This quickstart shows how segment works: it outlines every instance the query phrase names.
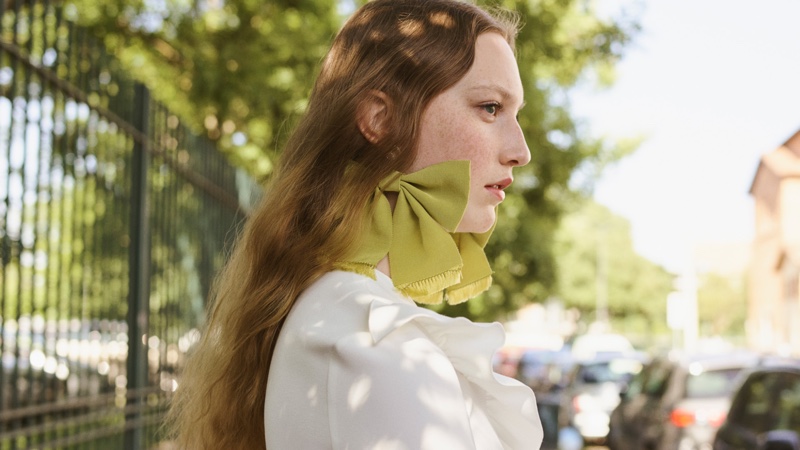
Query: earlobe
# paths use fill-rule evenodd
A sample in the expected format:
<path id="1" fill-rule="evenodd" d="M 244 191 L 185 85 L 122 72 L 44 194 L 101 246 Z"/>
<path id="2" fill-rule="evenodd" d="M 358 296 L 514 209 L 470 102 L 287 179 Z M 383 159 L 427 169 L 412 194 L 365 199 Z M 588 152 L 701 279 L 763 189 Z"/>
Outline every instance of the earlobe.
<path id="1" fill-rule="evenodd" d="M 367 140 L 373 144 L 378 143 L 384 136 L 388 127 L 389 113 L 391 106 L 391 100 L 385 93 L 377 90 L 372 90 L 367 93 L 359 104 L 356 118 L 358 127 L 361 133 Z"/>

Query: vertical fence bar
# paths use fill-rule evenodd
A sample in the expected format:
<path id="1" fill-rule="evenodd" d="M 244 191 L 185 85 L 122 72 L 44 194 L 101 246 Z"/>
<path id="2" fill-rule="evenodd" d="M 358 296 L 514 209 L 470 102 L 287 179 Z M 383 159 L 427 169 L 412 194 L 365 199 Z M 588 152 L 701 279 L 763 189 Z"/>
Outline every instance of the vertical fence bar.
<path id="1" fill-rule="evenodd" d="M 12 300 L 8 287 L 8 279 L 11 273 L 10 264 L 12 257 L 12 240 L 9 234 L 9 223 L 11 219 L 11 203 L 10 188 L 12 132 L 12 117 L 14 90 L 14 79 L 19 63 L 4 52 L 0 52 L 0 68 L 8 71 L 10 80 L 6 81 L 3 91 L 4 96 L 0 100 L 0 110 L 6 119 L 0 122 L 0 163 L 2 163 L 3 177 L 0 181 L 0 279 L 2 283 L 0 287 L 0 318 L 2 318 L 2 332 L 0 336 L 0 409 L 6 408 L 12 403 L 9 398 L 12 394 L 4 388 L 12 379 L 2 363 L 12 352 L 8 336 L 9 309 L 8 305 Z M 5 2 L 0 1 L 0 20 L 6 13 Z M 5 36 L 9 34 L 3 26 L 3 21 L 0 21 L 0 35 Z"/>
<path id="2" fill-rule="evenodd" d="M 97 449 L 118 448 L 141 450 L 153 447 L 162 438 L 157 431 L 186 355 L 198 333 L 212 276 L 221 263 L 231 229 L 241 218 L 233 171 L 211 142 L 192 133 L 168 109 L 151 100 L 145 87 L 133 83 L 88 31 L 67 18 L 59 1 L 54 6 L 45 0 L 0 1 L 0 211 L 0 353 L 5 361 L 0 371 L 0 450 L 19 448 Z"/>
<path id="3" fill-rule="evenodd" d="M 148 193 L 148 153 L 144 143 L 137 139 L 134 144 L 132 162 L 131 189 L 130 236 L 130 277 L 127 320 L 128 328 L 128 346 L 127 379 L 128 401 L 133 403 L 130 414 L 126 414 L 126 422 L 136 423 L 141 417 L 140 403 L 144 403 L 138 391 L 147 386 L 147 359 L 146 346 L 149 316 L 149 275 L 150 251 L 148 209 L 147 201 Z M 144 136 L 148 136 L 149 116 L 149 93 L 142 84 L 137 84 L 133 124 Z M 133 426 L 125 431 L 125 450 L 137 450 L 142 448 L 143 430 L 138 426 Z"/>
<path id="4" fill-rule="evenodd" d="M 12 248 L 10 261 L 16 266 L 11 282 L 16 284 L 16 291 L 12 293 L 15 300 L 12 314 L 10 310 L 8 315 L 13 317 L 14 321 L 13 336 L 13 349 L 14 365 L 11 378 L 18 388 L 20 379 L 25 371 L 20 368 L 23 355 L 21 351 L 23 333 L 21 324 L 22 294 L 22 225 L 24 218 L 24 205 L 22 200 L 24 164 L 24 146 L 19 128 L 20 122 L 24 122 L 24 112 L 20 114 L 20 105 L 25 102 L 24 96 L 25 88 L 23 80 L 27 77 L 27 71 L 15 63 L 13 85 L 12 111 L 10 116 L 11 142 L 11 153 L 9 163 L 11 170 L 9 177 L 10 186 L 9 191 L 10 212 L 16 215 L 14 223 L 10 224 L 8 232 L 13 229 L 15 234 L 12 238 Z M 15 6 L 15 15 L 14 38 L 16 43 L 21 41 L 20 37 L 25 35 L 19 31 L 24 28 L 20 19 L 22 12 L 22 2 L 18 2 Z M 19 389 L 12 389 L 12 407 L 19 407 L 22 401 Z M 22 420 L 15 420 L 12 424 L 12 429 L 18 429 L 22 427 Z M 10 443 L 12 450 L 18 448 L 18 439 Z"/>

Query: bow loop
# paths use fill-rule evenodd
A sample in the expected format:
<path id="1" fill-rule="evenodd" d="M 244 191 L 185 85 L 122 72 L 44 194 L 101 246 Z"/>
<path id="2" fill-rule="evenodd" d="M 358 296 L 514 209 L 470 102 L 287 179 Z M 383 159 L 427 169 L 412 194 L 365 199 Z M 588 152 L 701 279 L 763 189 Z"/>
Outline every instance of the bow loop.
<path id="1" fill-rule="evenodd" d="M 365 215 L 363 233 L 351 256 L 336 266 L 372 276 L 378 261 L 388 254 L 393 283 L 402 292 L 420 303 L 438 303 L 445 300 L 451 303 L 463 302 L 487 289 L 491 283 L 491 269 L 482 250 L 491 231 L 478 235 L 454 233 L 467 207 L 470 182 L 470 161 L 448 161 L 427 167 L 411 174 L 394 173 L 382 181 L 376 189 Z M 383 192 L 397 192 L 397 200 L 393 213 Z"/>

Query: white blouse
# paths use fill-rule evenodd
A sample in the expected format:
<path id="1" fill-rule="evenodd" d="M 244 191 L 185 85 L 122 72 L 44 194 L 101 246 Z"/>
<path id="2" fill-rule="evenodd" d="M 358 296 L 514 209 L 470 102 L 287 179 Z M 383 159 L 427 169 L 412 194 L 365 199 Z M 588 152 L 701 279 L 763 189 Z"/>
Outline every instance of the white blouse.
<path id="1" fill-rule="evenodd" d="M 501 324 L 474 323 L 464 318 L 450 318 L 418 306 L 395 290 L 391 280 L 376 270 L 377 281 L 351 272 L 335 271 L 323 276 L 301 294 L 285 322 L 279 336 L 271 364 L 265 403 L 265 433 L 267 450 L 346 449 L 425 449 L 448 450 L 471 449 L 540 449 L 543 433 L 532 391 L 520 382 L 493 372 L 490 358 L 506 339 Z"/>

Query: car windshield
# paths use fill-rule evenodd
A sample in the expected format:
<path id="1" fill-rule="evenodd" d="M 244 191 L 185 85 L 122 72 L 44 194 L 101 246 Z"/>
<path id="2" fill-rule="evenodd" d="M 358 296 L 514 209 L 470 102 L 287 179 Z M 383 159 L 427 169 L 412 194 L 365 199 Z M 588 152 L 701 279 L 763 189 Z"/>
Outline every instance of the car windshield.
<path id="1" fill-rule="evenodd" d="M 729 368 L 731 369 L 711 370 L 702 372 L 695 374 L 690 373 L 686 385 L 686 398 L 701 398 L 720 397 L 727 396 L 731 391 L 733 381 L 741 370 L 738 368 Z"/>
<path id="2" fill-rule="evenodd" d="M 737 394 L 729 415 L 730 422 L 757 434 L 772 430 L 780 429 L 791 430 L 800 433 L 800 376 L 796 373 L 778 371 L 756 374 L 748 379 Z"/>

